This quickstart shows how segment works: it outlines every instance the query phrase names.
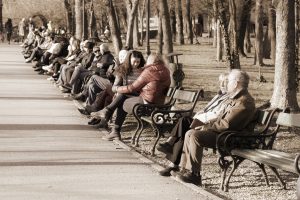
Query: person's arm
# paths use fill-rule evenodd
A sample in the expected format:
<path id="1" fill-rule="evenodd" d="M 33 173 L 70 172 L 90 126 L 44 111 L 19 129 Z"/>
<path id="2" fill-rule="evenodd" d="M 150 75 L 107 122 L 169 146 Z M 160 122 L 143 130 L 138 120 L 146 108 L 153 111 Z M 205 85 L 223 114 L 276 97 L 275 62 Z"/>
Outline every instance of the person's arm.
<path id="1" fill-rule="evenodd" d="M 212 130 L 218 132 L 222 132 L 228 130 L 240 130 L 244 128 L 249 122 L 254 115 L 255 111 L 255 106 L 248 106 L 244 104 L 246 103 L 240 102 L 236 104 L 236 105 L 229 109 L 215 120 L 214 122 L 210 122 L 207 126 L 204 126 L 205 129 Z"/>
<path id="2" fill-rule="evenodd" d="M 120 93 L 131 93 L 138 92 L 149 82 L 148 78 L 147 78 L 150 72 L 148 70 L 144 70 L 138 78 L 132 84 L 125 86 L 121 86 L 117 88 L 117 92 Z"/>

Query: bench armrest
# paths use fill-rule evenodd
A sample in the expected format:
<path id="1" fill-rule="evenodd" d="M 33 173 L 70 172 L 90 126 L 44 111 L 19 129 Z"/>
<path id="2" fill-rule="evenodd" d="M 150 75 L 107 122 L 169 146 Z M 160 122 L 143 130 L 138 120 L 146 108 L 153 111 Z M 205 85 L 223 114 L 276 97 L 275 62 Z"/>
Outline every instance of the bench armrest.
<path id="1" fill-rule="evenodd" d="M 149 104 L 136 104 L 133 108 L 133 113 L 136 118 L 138 117 L 139 118 L 142 116 L 151 116 L 151 115 L 153 111 L 158 109 L 161 110 L 168 110 L 170 109 L 172 105 L 168 104 L 163 105 Z"/>
<path id="2" fill-rule="evenodd" d="M 230 155 L 231 150 L 236 148 L 243 149 L 272 149 L 274 133 L 275 131 L 271 133 L 262 135 L 263 134 L 257 133 L 246 133 L 234 131 L 228 131 L 221 133 L 218 137 L 217 141 L 217 145 L 218 151 L 222 154 Z"/>
<path id="3" fill-rule="evenodd" d="M 192 114 L 193 110 L 155 110 L 151 115 L 152 121 L 155 125 L 172 124 L 176 124 L 180 118 L 188 116 L 192 116 Z"/>

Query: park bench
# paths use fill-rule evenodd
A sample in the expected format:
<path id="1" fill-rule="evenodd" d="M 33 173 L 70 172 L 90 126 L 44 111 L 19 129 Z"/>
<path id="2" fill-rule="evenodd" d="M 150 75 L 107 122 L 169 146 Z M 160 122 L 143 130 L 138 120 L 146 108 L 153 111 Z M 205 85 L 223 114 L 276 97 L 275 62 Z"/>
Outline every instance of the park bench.
<path id="1" fill-rule="evenodd" d="M 270 129 L 270 124 L 275 113 L 279 111 L 277 108 L 271 111 L 258 111 L 256 121 L 256 125 L 262 125 L 262 129 L 252 134 L 230 131 L 222 133 L 218 139 L 217 143 L 217 147 L 220 154 L 219 164 L 223 171 L 223 174 L 221 184 L 221 190 L 228 191 L 230 179 L 234 172 L 244 160 L 250 160 L 256 163 L 263 173 L 267 185 L 269 186 L 269 180 L 265 169 L 265 165 L 269 167 L 274 173 L 279 182 L 284 189 L 286 189 L 286 185 L 278 173 L 277 169 L 280 169 L 297 174 L 300 174 L 299 162 L 300 156 L 287 153 L 272 149 L 278 131 L 280 127 L 300 127 L 300 114 L 291 114 L 283 112 L 279 112 L 276 122 L 276 127 Z M 233 165 L 231 170 L 226 180 L 226 172 L 230 165 Z M 232 161 L 225 160 L 224 156 L 231 156 Z"/>
<path id="2" fill-rule="evenodd" d="M 199 96 L 203 97 L 203 90 L 191 91 L 190 90 L 176 89 L 174 93 L 170 99 L 165 105 L 141 104 L 136 105 L 133 109 L 133 114 L 137 121 L 138 125 L 136 132 L 132 135 L 132 142 L 135 146 L 139 146 L 139 139 L 147 124 L 152 127 L 156 136 L 156 140 L 151 150 L 151 154 L 154 155 L 156 145 L 159 140 L 164 134 L 166 132 L 171 130 L 176 124 L 181 117 L 186 116 L 192 116 L 197 102 L 199 98 Z M 184 109 L 177 109 L 178 104 L 185 102 L 190 106 Z"/>

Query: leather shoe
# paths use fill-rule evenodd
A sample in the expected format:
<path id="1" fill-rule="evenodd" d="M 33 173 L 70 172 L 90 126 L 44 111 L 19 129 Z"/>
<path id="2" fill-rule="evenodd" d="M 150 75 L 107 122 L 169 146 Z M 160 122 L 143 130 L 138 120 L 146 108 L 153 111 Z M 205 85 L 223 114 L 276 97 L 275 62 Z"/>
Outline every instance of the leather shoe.
<path id="1" fill-rule="evenodd" d="M 197 175 L 193 173 L 189 172 L 185 172 L 187 173 L 180 175 L 182 174 L 179 174 L 175 177 L 181 181 L 188 183 L 192 183 L 196 185 L 200 185 L 201 186 L 202 184 L 201 175 Z"/>
<path id="2" fill-rule="evenodd" d="M 171 176 L 171 171 L 178 171 L 179 170 L 178 166 L 174 167 L 167 167 L 164 169 L 158 172 L 160 174 L 158 175 L 165 176 Z"/>
<path id="3" fill-rule="evenodd" d="M 173 146 L 167 142 L 163 142 L 165 143 L 159 143 L 156 148 L 157 150 L 166 154 L 172 154 L 173 152 Z"/>
<path id="4" fill-rule="evenodd" d="M 113 131 L 111 132 L 107 135 L 102 137 L 103 140 L 111 141 L 116 140 L 120 140 L 121 138 L 120 133 L 116 131 Z"/>
<path id="5" fill-rule="evenodd" d="M 90 114 L 85 108 L 81 109 L 83 108 L 78 108 L 78 110 L 81 114 L 85 115 L 89 115 Z"/>
<path id="6" fill-rule="evenodd" d="M 88 123 L 90 125 L 94 125 L 100 123 L 101 119 L 92 118 Z"/>
<path id="7" fill-rule="evenodd" d="M 81 101 L 84 101 L 85 99 L 85 95 L 81 94 L 83 93 L 77 93 L 79 94 L 72 95 L 73 99 Z"/>

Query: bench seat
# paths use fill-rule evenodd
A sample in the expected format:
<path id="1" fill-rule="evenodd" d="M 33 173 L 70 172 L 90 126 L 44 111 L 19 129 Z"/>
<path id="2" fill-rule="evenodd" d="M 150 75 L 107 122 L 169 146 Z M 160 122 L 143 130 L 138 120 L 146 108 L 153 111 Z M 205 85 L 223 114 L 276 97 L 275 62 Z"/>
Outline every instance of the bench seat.
<path id="1" fill-rule="evenodd" d="M 264 163 L 265 165 L 272 166 L 276 168 L 279 168 L 286 171 L 298 174 L 300 174 L 299 165 L 299 161 L 300 155 L 296 156 L 288 153 L 282 152 L 275 150 L 271 150 L 251 149 L 232 149 L 231 154 L 235 156 L 239 156 L 249 160 L 251 160 L 255 162 Z"/>

